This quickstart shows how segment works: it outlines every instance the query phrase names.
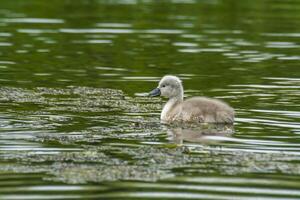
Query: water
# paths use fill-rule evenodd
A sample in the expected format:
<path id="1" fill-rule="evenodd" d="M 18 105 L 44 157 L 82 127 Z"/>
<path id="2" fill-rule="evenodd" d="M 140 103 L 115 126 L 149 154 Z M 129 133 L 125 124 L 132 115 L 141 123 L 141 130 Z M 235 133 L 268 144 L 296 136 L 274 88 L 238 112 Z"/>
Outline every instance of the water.
<path id="1" fill-rule="evenodd" d="M 54 1 L 50 2 L 34 1 L 5 1 L 1 2 L 0 17 L 0 174 L 0 199 L 230 199 L 300 199 L 300 193 L 300 100 L 299 41 L 300 35 L 299 20 L 300 2 L 295 0 L 287 1 L 174 1 Z M 180 76 L 184 82 L 186 97 L 203 95 L 222 99 L 235 107 L 237 115 L 234 132 L 213 133 L 206 127 L 190 130 L 163 126 L 158 122 L 163 99 L 145 97 L 146 93 L 155 87 L 164 74 L 174 74 Z"/>

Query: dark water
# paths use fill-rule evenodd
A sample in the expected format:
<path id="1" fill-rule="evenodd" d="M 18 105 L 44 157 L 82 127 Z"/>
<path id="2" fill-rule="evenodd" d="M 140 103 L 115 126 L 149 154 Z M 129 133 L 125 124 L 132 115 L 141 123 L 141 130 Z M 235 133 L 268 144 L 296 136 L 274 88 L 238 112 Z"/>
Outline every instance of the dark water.
<path id="1" fill-rule="evenodd" d="M 0 138 L 0 199 L 196 199 L 300 199 L 300 52 L 300 2 L 295 0 L 235 1 L 228 0 L 180 1 L 137 1 L 133 0 L 115 1 L 111 0 L 63 1 L 2 0 L 0 4 Z M 146 98 L 144 94 L 156 86 L 159 79 L 166 74 L 179 75 L 184 81 L 187 96 L 209 96 L 222 99 L 236 108 L 237 116 L 233 134 L 211 134 L 199 129 L 192 133 L 182 130 L 174 130 L 159 123 L 160 110 L 164 100 Z"/>

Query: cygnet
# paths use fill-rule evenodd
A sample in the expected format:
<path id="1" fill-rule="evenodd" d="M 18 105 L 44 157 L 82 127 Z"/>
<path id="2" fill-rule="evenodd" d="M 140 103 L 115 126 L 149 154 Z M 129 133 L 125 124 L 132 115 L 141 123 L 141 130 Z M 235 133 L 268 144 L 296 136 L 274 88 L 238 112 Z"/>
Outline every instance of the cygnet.
<path id="1" fill-rule="evenodd" d="M 204 97 L 194 97 L 184 100 L 184 92 L 181 80 L 177 76 L 167 75 L 160 80 L 158 87 L 150 92 L 149 96 L 153 97 L 157 96 L 161 96 L 165 97 L 169 99 L 163 108 L 160 118 L 162 123 L 182 122 L 201 123 L 218 123 L 233 124 L 234 120 L 234 109 L 227 104 L 222 101 L 215 99 Z"/>

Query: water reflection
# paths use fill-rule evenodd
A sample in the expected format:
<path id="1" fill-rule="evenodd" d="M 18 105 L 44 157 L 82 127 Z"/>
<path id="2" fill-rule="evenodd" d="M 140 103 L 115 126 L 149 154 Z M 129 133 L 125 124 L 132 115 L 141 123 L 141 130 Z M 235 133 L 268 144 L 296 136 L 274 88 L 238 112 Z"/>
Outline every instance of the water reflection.
<path id="1" fill-rule="evenodd" d="M 234 126 L 232 125 L 216 124 L 205 124 L 195 125 L 189 124 L 191 125 L 178 125 L 171 127 L 171 126 L 167 128 L 167 132 L 169 139 L 170 140 L 175 143 L 179 145 L 181 145 L 185 142 L 194 143 L 207 144 L 211 144 L 215 142 L 221 138 L 227 137 L 231 136 L 234 132 Z"/>

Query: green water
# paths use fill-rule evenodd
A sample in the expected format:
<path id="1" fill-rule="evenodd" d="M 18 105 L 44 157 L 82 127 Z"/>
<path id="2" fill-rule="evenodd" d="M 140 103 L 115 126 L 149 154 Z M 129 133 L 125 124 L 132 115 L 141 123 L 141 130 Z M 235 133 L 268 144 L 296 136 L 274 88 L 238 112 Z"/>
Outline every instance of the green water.
<path id="1" fill-rule="evenodd" d="M 0 199 L 231 199 L 300 199 L 300 50 L 300 2 L 295 0 L 247 0 L 243 1 L 223 0 L 184 1 L 86 0 L 71 1 L 67 0 L 41 1 L 2 0 L 0 4 Z M 203 129 L 189 131 L 162 126 L 159 121 L 160 110 L 165 100 L 157 98 L 149 98 L 144 95 L 156 86 L 161 77 L 166 74 L 178 75 L 184 82 L 185 96 L 208 96 L 222 99 L 234 107 L 237 115 L 233 133 L 215 134 Z"/>

